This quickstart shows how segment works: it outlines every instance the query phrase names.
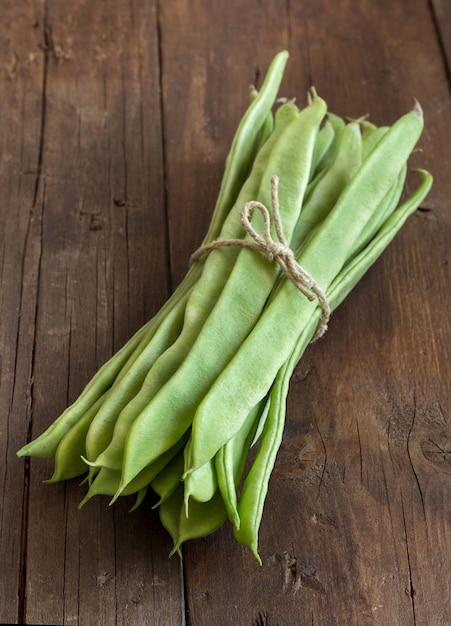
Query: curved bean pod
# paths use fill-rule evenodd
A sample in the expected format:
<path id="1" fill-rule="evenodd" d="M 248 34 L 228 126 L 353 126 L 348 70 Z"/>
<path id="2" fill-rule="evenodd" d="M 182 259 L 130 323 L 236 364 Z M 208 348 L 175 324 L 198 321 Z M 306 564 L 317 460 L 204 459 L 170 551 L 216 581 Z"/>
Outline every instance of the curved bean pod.
<path id="1" fill-rule="evenodd" d="M 178 542 L 179 530 L 180 511 L 183 509 L 183 487 L 181 483 L 161 504 L 159 508 L 159 513 L 160 521 L 171 537 L 173 542 L 174 547 L 170 554 L 177 554 L 182 557 L 181 546 Z"/>
<path id="2" fill-rule="evenodd" d="M 174 458 L 151 482 L 151 486 L 155 493 L 159 496 L 159 501 L 152 507 L 157 509 L 176 489 L 182 482 L 182 477 L 184 465 L 184 454 L 182 449 Z"/>
<path id="3" fill-rule="evenodd" d="M 190 509 L 190 501 L 203 502 L 207 502 L 213 498 L 218 488 L 218 483 L 214 461 L 212 459 L 192 473 L 184 482 L 184 496 L 185 514 L 188 518 Z"/>
<path id="4" fill-rule="evenodd" d="M 218 483 L 229 519 L 237 529 L 240 525 L 240 517 L 238 512 L 237 499 L 237 489 L 245 470 L 248 455 L 257 431 L 262 421 L 262 418 L 266 419 L 266 407 L 268 403 L 265 399 L 250 411 L 248 416 L 239 432 L 226 443 L 217 453 L 215 457 L 215 464 Z M 189 480 L 189 474 L 186 480 Z"/>
<path id="5" fill-rule="evenodd" d="M 52 477 L 44 482 L 52 483 L 73 478 L 87 473 L 87 467 L 82 457 L 86 455 L 86 434 L 103 401 L 102 395 L 71 428 L 65 433 L 57 447 L 55 454 L 55 467 Z"/>
<path id="6" fill-rule="evenodd" d="M 317 166 L 317 172 L 326 168 L 335 160 L 342 132 L 346 125 L 344 119 L 337 115 L 329 111 L 327 112 L 327 122 L 332 126 L 334 133 L 333 138 L 327 150 L 321 159 Z"/>
<path id="7" fill-rule="evenodd" d="M 377 212 L 375 212 L 362 231 L 358 239 L 350 250 L 348 256 L 348 262 L 364 248 L 385 222 L 391 213 L 395 210 L 402 195 L 407 174 L 407 164 L 405 164 L 398 175 L 398 179 L 387 193 L 380 205 Z"/>
<path id="8" fill-rule="evenodd" d="M 233 205 L 245 179 L 250 165 L 257 135 L 274 103 L 281 83 L 284 71 L 289 55 L 287 51 L 281 51 L 274 58 L 269 67 L 261 88 L 240 122 L 227 157 L 225 171 L 210 225 L 203 242 L 204 244 L 216 239 L 228 212 L 228 208 Z"/>
<path id="9" fill-rule="evenodd" d="M 337 202 L 340 195 L 356 173 L 362 162 L 362 144 L 359 126 L 354 123 L 349 123 L 341 132 L 334 159 L 330 165 L 324 170 L 324 174 L 313 187 L 308 190 L 303 208 L 295 228 L 291 242 L 291 248 L 297 249 L 309 233 L 322 222 Z"/>
<path id="10" fill-rule="evenodd" d="M 333 144 L 335 137 L 335 130 L 333 125 L 327 117 L 326 120 L 319 132 L 317 138 L 312 159 L 311 179 L 317 175 L 323 169 L 323 165 L 326 159 L 326 157 Z"/>
<path id="11" fill-rule="evenodd" d="M 362 134 L 362 160 L 364 161 L 386 133 L 390 128 L 384 126 L 375 128 L 372 132 L 368 132 L 364 137 Z"/>
<path id="12" fill-rule="evenodd" d="M 186 516 L 185 507 L 183 503 L 183 491 L 178 492 L 178 489 L 160 508 L 160 518 L 161 516 L 161 508 L 175 496 L 178 502 L 182 499 L 178 523 L 178 527 L 173 548 L 170 554 L 179 553 L 182 544 L 187 541 L 193 539 L 207 536 L 221 527 L 227 518 L 226 510 L 220 492 L 217 490 L 212 499 L 207 502 L 198 502 L 194 500 L 190 503 L 189 517 Z"/>

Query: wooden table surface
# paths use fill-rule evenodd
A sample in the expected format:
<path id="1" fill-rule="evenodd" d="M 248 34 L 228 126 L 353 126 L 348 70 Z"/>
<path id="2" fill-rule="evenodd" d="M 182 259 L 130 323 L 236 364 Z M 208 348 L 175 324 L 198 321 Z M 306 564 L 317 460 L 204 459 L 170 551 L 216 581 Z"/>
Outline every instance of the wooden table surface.
<path id="1" fill-rule="evenodd" d="M 106 1 L 0 0 L 0 233 L 1 237 L 0 292 L 0 622 L 55 625 L 328 626 L 447 626 L 451 625 L 450 570 L 451 566 L 450 291 L 451 203 L 451 6 L 448 0 L 360 0 L 291 0 L 285 3 L 266 0 L 114 0 Z M 208 225 L 233 132 L 247 105 L 249 83 L 259 85 L 273 55 L 284 48 L 291 54 L 280 94 L 304 104 L 308 87 L 313 84 L 336 114 L 355 117 L 368 113 L 375 124 L 390 124 L 418 99 L 425 110 L 426 129 L 413 162 L 432 171 L 436 182 L 426 201 L 333 317 L 326 337 L 308 348 L 291 381 L 285 437 L 272 478 L 260 535 L 262 566 L 234 540 L 229 524 L 207 538 L 186 544 L 183 560 L 167 557 L 172 544 L 148 501 L 130 515 L 128 498 L 109 508 L 107 498 L 93 499 L 80 512 L 76 506 L 85 492 L 76 480 L 52 486 L 42 483 L 52 472 L 52 461 L 17 459 L 16 452 L 26 441 L 43 431 L 79 393 L 98 367 L 160 307 L 187 271 L 189 255 L 200 243 Z"/>

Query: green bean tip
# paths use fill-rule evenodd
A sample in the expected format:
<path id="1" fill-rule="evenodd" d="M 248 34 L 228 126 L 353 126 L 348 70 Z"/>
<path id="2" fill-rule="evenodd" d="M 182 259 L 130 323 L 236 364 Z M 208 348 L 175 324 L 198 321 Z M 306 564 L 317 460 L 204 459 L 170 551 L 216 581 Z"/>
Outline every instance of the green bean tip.
<path id="1" fill-rule="evenodd" d="M 414 102 L 414 106 L 412 110 L 412 112 L 416 114 L 422 121 L 423 119 L 423 110 L 419 102 L 416 98 L 413 98 Z"/>
<path id="2" fill-rule="evenodd" d="M 312 104 L 313 101 L 318 98 L 318 96 L 316 88 L 313 86 L 311 86 L 308 91 L 307 96 L 308 103 L 309 105 Z"/>
<path id="3" fill-rule="evenodd" d="M 432 179 L 433 177 L 431 173 L 423 168 L 415 167 L 417 168 L 412 168 L 410 171 L 413 173 L 417 173 L 425 177 L 429 177 Z"/>
<path id="4" fill-rule="evenodd" d="M 112 498 L 111 499 L 109 503 L 109 506 L 112 506 L 118 499 L 122 492 L 125 487 L 119 487 L 119 488 Z"/>
<path id="5" fill-rule="evenodd" d="M 349 122 L 361 125 L 369 119 L 369 113 L 367 113 L 357 118 L 350 117 L 346 116 L 344 119 Z"/>
<path id="6" fill-rule="evenodd" d="M 175 544 L 171 551 L 170 550 L 169 557 L 175 556 L 173 555 L 177 554 L 181 558 L 179 559 L 183 559 L 181 548 L 180 544 L 176 543 L 178 544 Z"/>
<path id="7" fill-rule="evenodd" d="M 84 457 L 82 454 L 80 458 L 90 467 L 96 468 L 100 467 L 99 466 L 95 464 L 97 463 L 94 461 L 90 461 Z"/>
<path id="8" fill-rule="evenodd" d="M 91 499 L 91 494 L 90 496 L 89 491 L 84 498 L 80 501 L 77 508 L 79 509 L 77 510 L 81 510 L 86 503 Z"/>
<path id="9" fill-rule="evenodd" d="M 293 106 L 296 102 L 296 98 L 294 97 L 290 98 L 286 97 L 280 97 L 276 99 L 275 103 L 283 105 L 284 104 L 293 104 Z"/>

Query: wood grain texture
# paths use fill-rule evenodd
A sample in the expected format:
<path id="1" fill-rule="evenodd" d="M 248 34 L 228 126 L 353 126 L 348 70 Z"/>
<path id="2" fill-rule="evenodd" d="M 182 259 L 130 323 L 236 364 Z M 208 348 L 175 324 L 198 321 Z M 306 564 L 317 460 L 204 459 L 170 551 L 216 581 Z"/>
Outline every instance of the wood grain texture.
<path id="1" fill-rule="evenodd" d="M 0 219 L 1 260 L 0 265 L 0 469 L 1 477 L 0 518 L 0 622 L 16 622 L 23 597 L 23 562 L 22 503 L 24 496 L 24 464 L 17 464 L 14 450 L 26 440 L 31 411 L 32 384 L 38 273 L 41 246 L 40 242 L 41 220 L 38 189 L 40 154 L 40 132 L 42 112 L 42 86 L 43 69 L 42 54 L 39 49 L 39 35 L 34 25 L 40 17 L 39 8 L 30 3 L 19 12 L 15 12 L 11 3 L 2 22 L 3 35 L 0 39 L 0 105 L 2 112 L 0 131 L 1 170 L 0 185 L 2 204 Z"/>
<path id="2" fill-rule="evenodd" d="M 166 249 L 158 51 L 155 5 L 146 2 L 118 3 L 112 13 L 107 6 L 78 1 L 69 7 L 49 1 L 21 27 L 25 39 L 28 27 L 36 32 L 35 52 L 40 63 L 34 73 L 38 112 L 33 116 L 25 110 L 26 131 L 35 139 L 35 164 L 20 163 L 21 153 L 13 167 L 33 169 L 30 199 L 18 206 L 23 242 L 7 230 L 7 246 L 16 246 L 16 267 L 4 266 L 6 277 L 21 276 L 21 262 L 29 273 L 14 288 L 29 289 L 26 316 L 19 310 L 20 323 L 32 326 L 19 331 L 19 342 L 32 341 L 19 366 L 35 385 L 32 400 L 32 436 L 42 431 L 81 390 L 94 372 L 167 298 Z M 48 489 L 41 482 L 51 474 L 50 463 L 32 463 L 27 507 L 31 516 L 21 557 L 26 563 L 21 611 L 27 623 L 70 624 L 111 624 L 113 619 L 139 623 L 144 615 L 155 615 L 165 623 L 179 623 L 184 614 L 180 563 L 166 559 L 171 545 L 156 520 L 126 515 L 130 501 L 111 510 L 105 501 L 88 504 L 80 514 L 76 507 L 84 492 L 76 483 Z M 11 463 L 19 474 L 9 492 L 16 495 L 16 521 L 5 519 L 6 528 L 16 529 L 20 540 L 23 464 Z M 26 397 L 23 416 L 16 409 L 13 422 L 23 442 L 27 436 L 29 401 Z M 13 457 L 19 438 L 8 435 L 9 456 Z M 17 314 L 17 305 L 10 301 L 4 309 Z M 28 116 L 35 120 L 36 130 L 29 129 Z M 14 605 L 5 603 L 14 622 Z M 17 593 L 17 581 L 11 580 L 11 592 Z M 32 151 L 21 145 L 28 161 Z M 16 328 L 4 329 L 15 339 Z M 14 511 L 14 501 L 3 510 Z M 135 534 L 136 525 L 147 531 Z M 27 388 L 17 377 L 22 392 Z M 8 365 L 12 376 L 14 361 Z"/>
<path id="3" fill-rule="evenodd" d="M 446 72 L 449 80 L 451 76 L 451 5 L 445 0 L 432 0 L 431 4 L 435 21 L 439 41 L 443 49 L 444 57 L 444 63 L 446 68 Z"/>
<path id="4" fill-rule="evenodd" d="M 451 162 L 448 149 L 451 125 L 448 36 L 451 26 L 446 1 L 388 2 L 232 0 L 228 2 L 116 0 L 104 3 L 27 0 L 21 3 L 3 2 L 0 29 L 0 192 L 0 286 L 0 623 L 60 624 L 292 626 L 297 625 L 448 626 L 451 622 L 449 574 L 451 570 L 450 341 Z M 95 499 L 77 511 L 84 489 L 77 484 L 43 485 L 53 469 L 48 461 L 16 459 L 15 452 L 30 436 L 38 435 L 78 394 L 95 371 L 164 301 L 186 272 L 189 256 L 202 239 L 207 228 L 233 132 L 248 103 L 248 84 L 259 83 L 276 50 L 289 49 L 290 59 L 280 94 L 303 102 L 311 83 L 339 115 L 359 116 L 368 112 L 377 124 L 387 124 L 409 109 L 415 95 L 425 110 L 426 130 L 413 163 L 431 169 L 436 181 L 429 198 L 333 317 L 326 337 L 308 348 L 291 381 L 285 437 L 272 478 L 259 540 L 263 566 L 235 542 L 229 526 L 184 548 L 184 561 L 167 557 L 171 545 L 148 501 L 131 515 L 128 500 L 109 507 L 106 499 Z"/>

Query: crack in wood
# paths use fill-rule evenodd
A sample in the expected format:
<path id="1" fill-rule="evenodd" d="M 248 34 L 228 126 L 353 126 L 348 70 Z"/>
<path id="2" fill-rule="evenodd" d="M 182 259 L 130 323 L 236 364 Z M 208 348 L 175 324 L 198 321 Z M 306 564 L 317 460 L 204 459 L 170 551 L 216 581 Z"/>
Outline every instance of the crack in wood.
<path id="1" fill-rule="evenodd" d="M 417 411 L 417 403 L 416 392 L 414 388 L 413 397 L 413 408 L 411 426 L 409 430 L 407 435 L 406 446 L 407 454 L 411 468 L 413 473 L 420 497 L 424 519 L 426 520 L 426 511 L 424 499 L 420 481 L 412 459 L 411 448 L 411 438 L 412 432 L 414 428 Z"/>
<path id="2" fill-rule="evenodd" d="M 416 614 L 415 597 L 416 593 L 413 581 L 413 574 L 411 560 L 410 549 L 410 545 L 408 537 L 403 497 L 401 492 L 401 504 L 402 516 L 404 532 L 404 536 L 406 548 L 406 552 L 408 572 L 408 585 L 405 590 L 406 594 L 410 598 L 412 613 L 413 621 L 413 625 L 416 626 Z"/>
<path id="3" fill-rule="evenodd" d="M 291 591 L 294 593 L 298 592 L 301 588 L 319 593 L 325 593 L 326 590 L 324 585 L 318 578 L 316 574 L 316 569 L 311 563 L 307 563 L 303 560 L 285 551 L 282 555 L 277 555 L 281 563 L 283 576 L 283 592 Z"/>
<path id="4" fill-rule="evenodd" d="M 264 610 L 260 610 L 258 613 L 256 620 L 254 621 L 253 622 L 252 626 L 279 626 L 279 624 L 271 621 L 269 616 L 267 612 Z"/>

